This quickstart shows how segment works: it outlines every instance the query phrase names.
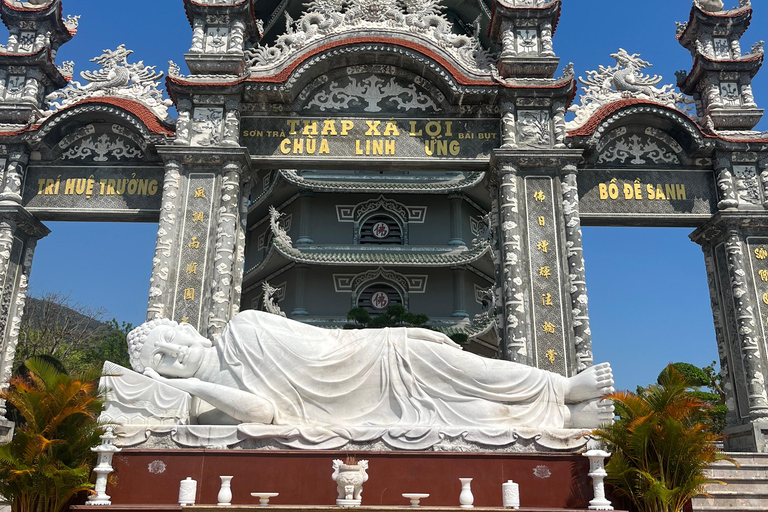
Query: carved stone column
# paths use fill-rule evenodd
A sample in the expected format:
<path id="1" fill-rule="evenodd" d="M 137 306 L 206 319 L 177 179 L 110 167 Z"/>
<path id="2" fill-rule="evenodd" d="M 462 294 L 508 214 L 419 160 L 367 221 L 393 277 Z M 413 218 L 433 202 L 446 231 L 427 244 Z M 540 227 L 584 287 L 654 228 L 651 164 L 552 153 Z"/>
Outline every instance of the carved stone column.
<path id="1" fill-rule="evenodd" d="M 309 190 L 300 190 L 299 207 L 299 236 L 295 243 L 298 245 L 303 245 L 312 244 L 311 231 L 312 199 L 314 195 L 313 191 Z"/>
<path id="2" fill-rule="evenodd" d="M 174 248 L 177 244 L 177 224 L 179 207 L 178 203 L 181 180 L 181 167 L 178 160 L 170 159 L 165 162 L 165 174 L 155 253 L 153 260 L 153 270 L 150 280 L 149 301 L 147 313 L 147 320 L 167 317 L 171 314 L 168 307 L 173 285 L 173 280 L 171 280 L 171 271 Z"/>
<path id="3" fill-rule="evenodd" d="M 588 302 L 583 254 L 582 237 L 577 180 L 578 171 L 576 165 L 568 165 L 563 168 L 562 175 L 563 209 L 568 261 L 568 273 L 570 285 L 571 308 L 573 319 L 574 340 L 578 367 L 579 372 L 593 365 L 593 356 L 591 344 L 591 332 L 589 323 Z"/>
<path id="4" fill-rule="evenodd" d="M 240 227 L 240 212 L 241 166 L 237 163 L 231 162 L 224 165 L 220 191 L 217 225 L 217 233 L 215 246 L 213 287 L 211 295 L 212 301 L 208 331 L 211 337 L 220 334 L 229 319 L 232 304 L 235 299 L 233 295 L 233 286 L 235 279 L 237 238 Z"/>
<path id="5" fill-rule="evenodd" d="M 720 196 L 720 200 L 717 206 L 721 210 L 739 207 L 739 202 L 736 194 L 732 169 L 729 155 L 719 154 L 714 160 L 717 184 Z"/>
<path id="6" fill-rule="evenodd" d="M 747 451 L 768 452 L 768 395 L 765 384 L 768 372 L 764 362 L 768 353 L 768 214 L 761 212 L 729 212 L 719 213 L 692 234 L 691 239 L 701 245 L 704 252 L 724 388 L 728 410 L 728 423 L 726 445 L 727 451 Z"/>
<path id="7" fill-rule="evenodd" d="M 748 290 L 746 262 L 746 257 L 745 253 L 748 249 L 739 229 L 733 226 L 728 228 L 725 246 L 732 294 L 735 300 L 738 331 L 741 349 L 741 354 L 748 387 L 749 407 L 750 417 L 754 419 L 768 417 L 768 398 L 765 387 L 765 376 L 762 364 L 757 327 L 758 323 L 754 315 L 756 304 Z"/>
<path id="8" fill-rule="evenodd" d="M 246 234 L 247 232 L 247 222 L 249 202 L 252 187 L 252 183 L 248 176 L 244 177 L 240 199 L 240 212 L 239 223 L 237 233 L 237 244 L 235 265 L 234 272 L 234 284 L 231 307 L 229 315 L 229 319 L 233 317 L 240 311 L 242 292 L 242 286 L 244 275 Z"/>
<path id="9" fill-rule="evenodd" d="M 527 292 L 523 278 L 522 268 L 524 264 L 521 227 L 521 218 L 518 203 L 518 183 L 517 168 L 510 164 L 501 164 L 498 169 L 499 177 L 499 246 L 501 274 L 501 287 L 504 316 L 502 354 L 504 359 L 530 365 L 532 362 L 529 356 L 530 348 L 525 327 L 528 321 L 525 300 Z"/>
<path id="10" fill-rule="evenodd" d="M 461 209 L 463 202 L 463 195 L 459 193 L 455 194 L 449 194 L 448 198 L 450 210 L 450 216 L 451 238 L 447 245 L 458 246 L 466 246 L 466 243 L 463 238 L 462 227 L 463 218 L 461 213 Z"/>
<path id="11" fill-rule="evenodd" d="M 9 154 L 2 185 L 2 192 L 0 192 L 0 201 L 6 202 L 21 203 L 21 188 L 24 178 L 26 167 L 29 160 L 29 156 L 25 147 L 21 146 L 12 146 L 9 150 Z"/>
<path id="12" fill-rule="evenodd" d="M 244 219 L 247 215 L 247 199 L 249 162 L 242 150 L 237 149 L 166 146 L 159 151 L 167 164 L 156 250 L 151 281 L 148 319 L 163 317 L 190 324 L 205 336 L 213 337 L 219 334 L 226 323 L 238 311 L 243 274 L 244 234 Z"/>
<path id="13" fill-rule="evenodd" d="M 499 184 L 498 218 L 499 261 L 504 323 L 501 357 L 565 375 L 570 377 L 592 365 L 592 358 L 581 243 L 581 235 L 575 162 L 582 156 L 580 151 L 554 149 L 533 151 L 498 149 L 492 157 Z"/>
<path id="14" fill-rule="evenodd" d="M 454 299 L 454 310 L 451 316 L 458 318 L 468 318 L 469 316 L 466 310 L 466 269 L 463 267 L 458 267 L 453 269 Z"/>
<path id="15" fill-rule="evenodd" d="M 7 386 L 13 370 L 13 363 L 16 352 L 20 324 L 23 313 L 34 251 L 38 240 L 50 233 L 48 229 L 20 206 L 3 204 L 0 208 L 0 335 L 2 335 L 2 349 L 0 353 L 0 388 Z M 0 422 L 0 438 L 7 433 L 7 426 Z M 4 403 L 0 401 L 0 416 L 4 417 L 6 412 Z"/>
<path id="16" fill-rule="evenodd" d="M 304 264 L 297 264 L 295 267 L 296 282 L 295 287 L 295 305 L 293 310 L 290 314 L 291 317 L 300 316 L 305 316 L 309 314 L 305 306 L 306 277 L 309 267 Z"/>

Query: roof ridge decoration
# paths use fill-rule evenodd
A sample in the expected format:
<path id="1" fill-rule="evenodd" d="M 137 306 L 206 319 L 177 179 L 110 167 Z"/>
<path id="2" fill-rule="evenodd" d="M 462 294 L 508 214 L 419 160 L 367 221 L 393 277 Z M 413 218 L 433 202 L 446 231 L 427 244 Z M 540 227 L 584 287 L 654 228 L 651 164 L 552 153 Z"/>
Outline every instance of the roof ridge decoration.
<path id="1" fill-rule="evenodd" d="M 641 74 L 641 70 L 652 66 L 652 64 L 640 58 L 640 54 L 630 54 L 622 48 L 616 53 L 610 55 L 618 63 L 610 68 L 600 65 L 598 71 L 587 71 L 587 78 L 579 77 L 579 82 L 583 85 L 579 103 L 570 107 L 568 111 L 576 114 L 576 118 L 567 123 L 567 129 L 571 131 L 583 126 L 593 115 L 608 104 L 625 99 L 644 99 L 676 109 L 691 116 L 693 100 L 681 93 L 675 91 L 675 85 L 665 85 L 660 88 L 654 87 L 664 79 L 658 75 Z"/>
<path id="2" fill-rule="evenodd" d="M 121 44 L 115 51 L 106 49 L 102 55 L 89 61 L 101 65 L 102 69 L 95 71 L 82 71 L 79 75 L 89 83 L 85 85 L 73 80 L 68 86 L 47 96 L 51 109 L 43 113 L 47 118 L 59 111 L 70 107 L 84 100 L 105 97 L 122 98 L 135 101 L 145 106 L 160 119 L 168 123 L 174 122 L 167 110 L 173 105 L 170 99 L 163 99 L 163 91 L 158 88 L 159 82 L 165 73 L 156 70 L 156 66 L 145 66 L 143 61 L 128 64 L 127 59 L 133 52 Z"/>
<path id="3" fill-rule="evenodd" d="M 373 29 L 404 32 L 429 38 L 440 48 L 455 58 L 458 63 L 475 73 L 491 76 L 496 63 L 495 57 L 482 46 L 479 37 L 479 19 L 474 24 L 474 33 L 472 37 L 453 33 L 453 25 L 443 13 L 444 6 L 440 5 L 440 0 L 395 0 L 390 2 L 378 0 L 312 0 L 299 18 L 295 20 L 286 12 L 286 32 L 278 37 L 273 46 L 257 46 L 246 51 L 252 72 L 272 69 L 281 64 L 288 63 L 289 59 L 321 38 L 346 32 L 352 33 L 361 29 Z"/>

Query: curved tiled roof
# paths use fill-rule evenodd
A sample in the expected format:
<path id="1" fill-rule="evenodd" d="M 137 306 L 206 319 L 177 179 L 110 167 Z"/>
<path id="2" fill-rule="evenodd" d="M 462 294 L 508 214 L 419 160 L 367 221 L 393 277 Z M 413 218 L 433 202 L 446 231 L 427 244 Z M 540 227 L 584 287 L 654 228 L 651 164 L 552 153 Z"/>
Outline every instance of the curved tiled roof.
<path id="1" fill-rule="evenodd" d="M 301 175 L 295 170 L 279 170 L 280 177 L 292 184 L 315 191 L 332 192 L 344 191 L 379 192 L 404 192 L 411 191 L 421 193 L 441 193 L 468 188 L 476 185 L 482 181 L 485 176 L 485 172 L 471 172 L 465 173 L 458 179 L 442 181 L 408 182 L 397 183 L 389 182 L 374 182 L 361 180 L 353 181 L 330 181 L 314 179 L 309 179 Z"/>
<path id="2" fill-rule="evenodd" d="M 275 236 L 273 243 L 277 251 L 287 258 L 298 263 L 334 265 L 365 265 L 439 267 L 468 264 L 478 260 L 490 252 L 490 243 L 482 243 L 465 250 L 458 250 L 454 248 L 446 249 L 440 252 L 402 251 L 383 252 L 379 251 L 366 251 L 336 247 L 329 247 L 310 251 L 297 249 Z"/>
<path id="3" fill-rule="evenodd" d="M 152 134 L 167 135 L 171 136 L 175 133 L 173 128 L 165 124 L 146 106 L 138 102 L 122 98 L 108 97 L 99 97 L 97 98 L 88 98 L 80 101 L 68 107 L 59 110 L 44 122 L 39 125 L 42 126 L 46 122 L 58 116 L 62 113 L 77 107 L 87 104 L 98 103 L 110 105 L 117 107 L 126 111 L 138 118 Z"/>
<path id="4" fill-rule="evenodd" d="M 486 240 L 476 244 L 472 248 L 459 249 L 455 247 L 434 247 L 411 250 L 403 250 L 383 251 L 376 247 L 372 250 L 364 249 L 360 246 L 321 246 L 311 250 L 294 248 L 292 239 L 278 223 L 281 215 L 274 207 L 270 207 L 270 225 L 273 236 L 272 242 L 276 250 L 285 257 L 295 262 L 309 264 L 342 265 L 410 266 L 429 267 L 439 267 L 469 264 L 480 259 L 491 251 L 491 242 Z"/>
<path id="5" fill-rule="evenodd" d="M 334 41 L 314 47 L 291 62 L 277 74 L 261 77 L 251 77 L 248 82 L 285 83 L 293 72 L 293 71 L 310 58 L 323 52 L 339 47 L 357 44 L 377 43 L 382 44 L 391 44 L 409 49 L 426 56 L 440 65 L 449 73 L 458 84 L 466 86 L 492 86 L 497 84 L 489 74 L 487 80 L 480 81 L 468 77 L 444 58 L 423 45 L 414 42 L 392 37 L 368 36 L 357 36 Z"/>
<path id="6" fill-rule="evenodd" d="M 597 111 L 585 124 L 578 128 L 568 132 L 568 137 L 585 136 L 591 136 L 594 132 L 603 121 L 613 114 L 624 108 L 635 105 L 648 105 L 661 108 L 675 112 L 689 119 L 687 115 L 680 111 L 663 104 L 643 99 L 637 99 L 631 98 L 614 102 L 604 106 Z M 706 136 L 698 125 L 691 120 L 691 123 L 695 125 L 702 135 Z"/>

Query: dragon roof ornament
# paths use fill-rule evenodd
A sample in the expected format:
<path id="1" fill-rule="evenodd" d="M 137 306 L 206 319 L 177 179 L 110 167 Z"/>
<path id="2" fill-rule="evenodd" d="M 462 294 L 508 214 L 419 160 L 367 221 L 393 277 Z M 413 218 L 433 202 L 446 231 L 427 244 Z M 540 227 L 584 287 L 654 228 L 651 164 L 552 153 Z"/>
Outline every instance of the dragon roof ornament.
<path id="1" fill-rule="evenodd" d="M 73 81 L 66 87 L 47 96 L 51 109 L 43 113 L 46 117 L 86 99 L 106 97 L 123 98 L 138 102 L 146 106 L 159 118 L 167 122 L 172 122 L 167 110 L 172 104 L 171 100 L 163 99 L 163 92 L 158 87 L 160 79 L 165 75 L 162 71 L 156 71 L 156 66 L 145 66 L 143 61 L 128 64 L 127 59 L 133 52 L 120 45 L 115 51 L 106 49 L 102 55 L 90 60 L 102 66 L 102 69 L 93 72 L 85 70 L 79 74 L 87 81 L 86 85 Z M 67 63 L 67 70 L 71 67 Z"/>
<path id="2" fill-rule="evenodd" d="M 386 33 L 396 32 L 428 38 L 438 47 L 454 58 L 469 71 L 491 77 L 495 68 L 495 57 L 484 48 L 479 39 L 480 26 L 479 17 L 474 24 L 474 34 L 470 36 L 453 32 L 453 25 L 443 13 L 439 0 L 311 0 L 302 15 L 295 21 L 286 12 L 286 32 L 278 37 L 273 46 L 257 46 L 247 51 L 252 72 L 267 71 L 286 63 L 296 55 L 324 37 L 370 29 Z"/>
<path id="3" fill-rule="evenodd" d="M 692 99 L 674 90 L 676 86 L 670 85 L 665 85 L 660 88 L 654 87 L 662 81 L 662 77 L 657 75 L 651 76 L 640 72 L 653 65 L 641 59 L 639 54 L 630 54 L 623 49 L 619 49 L 618 53 L 610 54 L 617 64 L 611 67 L 599 66 L 599 71 L 587 71 L 587 78 L 579 77 L 579 82 L 585 86 L 581 88 L 583 93 L 580 97 L 580 102 L 570 107 L 569 111 L 575 113 L 576 118 L 567 123 L 567 130 L 573 130 L 582 126 L 599 110 L 608 104 L 628 98 L 645 99 L 688 113 L 692 110 Z"/>

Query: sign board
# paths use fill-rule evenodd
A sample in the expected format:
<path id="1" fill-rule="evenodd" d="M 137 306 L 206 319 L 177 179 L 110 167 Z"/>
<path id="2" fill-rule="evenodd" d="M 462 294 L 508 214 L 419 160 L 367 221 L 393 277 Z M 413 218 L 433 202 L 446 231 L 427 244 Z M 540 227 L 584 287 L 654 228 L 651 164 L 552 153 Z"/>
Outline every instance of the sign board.
<path id="1" fill-rule="evenodd" d="M 492 150 L 500 146 L 499 119 L 456 119 L 434 118 L 427 119 L 340 117 L 329 118 L 311 117 L 243 117 L 241 121 L 241 144 L 248 148 L 253 159 L 295 166 L 299 161 L 329 167 L 371 161 L 380 165 L 434 162 L 442 164 L 454 162 L 465 166 L 468 162 L 486 166 Z"/>
<path id="2" fill-rule="evenodd" d="M 583 223 L 589 225 L 696 226 L 709 219 L 717 210 L 717 196 L 714 173 L 710 170 L 600 170 L 588 169 L 579 171 L 578 184 L 580 203 L 580 212 Z"/>
<path id="3" fill-rule="evenodd" d="M 160 212 L 164 171 L 163 166 L 90 166 L 30 165 L 26 174 L 22 195 L 22 204 L 33 214 L 41 220 L 128 221 L 157 221 Z"/>

